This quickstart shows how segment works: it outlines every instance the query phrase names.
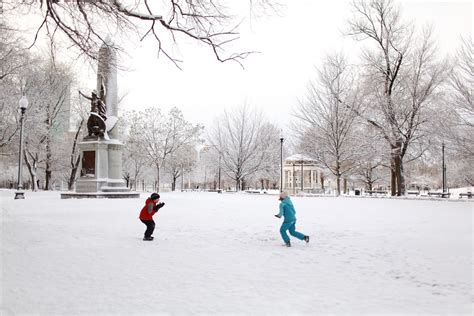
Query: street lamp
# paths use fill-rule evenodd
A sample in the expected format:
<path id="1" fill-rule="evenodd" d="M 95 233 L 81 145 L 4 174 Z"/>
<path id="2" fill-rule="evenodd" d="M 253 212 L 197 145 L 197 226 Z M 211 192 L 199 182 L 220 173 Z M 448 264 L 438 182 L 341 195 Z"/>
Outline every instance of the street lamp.
<path id="1" fill-rule="evenodd" d="M 221 189 L 221 154 L 219 150 L 219 157 L 218 174 L 218 189 L 219 191 L 217 192 L 221 193 L 222 192 Z"/>
<path id="2" fill-rule="evenodd" d="M 24 199 L 24 195 L 22 183 L 22 175 L 23 153 L 23 135 L 24 119 L 24 115 L 28 106 L 28 100 L 24 94 L 19 101 L 19 107 L 21 111 L 20 124 L 20 135 L 19 158 L 18 181 L 18 185 L 17 190 L 15 193 L 15 199 Z"/>
<path id="3" fill-rule="evenodd" d="M 446 173 L 445 156 L 445 145 L 446 144 L 442 143 L 442 190 L 443 196 L 445 192 L 446 194 Z"/>
<path id="4" fill-rule="evenodd" d="M 283 192 L 283 143 L 284 139 L 281 135 L 280 140 L 280 192 Z"/>

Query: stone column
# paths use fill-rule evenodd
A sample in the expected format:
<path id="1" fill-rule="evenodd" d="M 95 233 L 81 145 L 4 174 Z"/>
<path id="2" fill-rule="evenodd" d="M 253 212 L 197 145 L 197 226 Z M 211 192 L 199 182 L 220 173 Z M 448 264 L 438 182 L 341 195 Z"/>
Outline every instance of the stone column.
<path id="1" fill-rule="evenodd" d="M 117 60 L 116 53 L 112 46 L 113 44 L 109 37 L 107 35 L 106 42 L 101 47 L 99 51 L 97 81 L 97 89 L 99 96 L 103 84 L 105 86 L 106 92 L 104 103 L 105 102 L 107 109 L 106 115 L 108 119 L 112 117 L 118 117 L 118 103 L 117 75 Z M 115 126 L 109 133 L 109 137 L 112 139 L 118 139 L 118 130 Z"/>
<path id="2" fill-rule="evenodd" d="M 120 187 L 124 186 L 124 181 L 122 177 L 122 150 L 124 145 L 119 142 L 115 143 L 108 144 L 108 185 L 111 187 Z"/>

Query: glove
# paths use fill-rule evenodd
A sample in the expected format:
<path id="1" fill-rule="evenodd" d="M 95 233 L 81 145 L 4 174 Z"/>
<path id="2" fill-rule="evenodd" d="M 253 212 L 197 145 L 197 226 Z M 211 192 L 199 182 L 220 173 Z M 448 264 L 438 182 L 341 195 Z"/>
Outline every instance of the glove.
<path id="1" fill-rule="evenodd" d="M 277 214 L 273 216 L 276 216 L 274 217 L 281 218 L 281 215 Z"/>
<path id="2" fill-rule="evenodd" d="M 157 211 L 165 205 L 165 203 L 163 202 L 161 202 L 156 205 L 156 209 Z"/>

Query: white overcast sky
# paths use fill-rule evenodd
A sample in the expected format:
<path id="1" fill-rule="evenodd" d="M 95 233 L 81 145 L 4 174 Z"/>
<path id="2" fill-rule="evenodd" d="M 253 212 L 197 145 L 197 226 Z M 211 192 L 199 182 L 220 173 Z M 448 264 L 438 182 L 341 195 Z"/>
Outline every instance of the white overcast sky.
<path id="1" fill-rule="evenodd" d="M 120 88 L 129 93 L 124 101 L 122 109 L 140 109 L 152 106 L 158 106 L 165 110 L 177 105 L 190 120 L 208 125 L 215 114 L 219 113 L 225 108 L 245 103 L 258 108 L 272 121 L 282 127 L 286 125 L 296 104 L 305 94 L 308 81 L 315 78 L 315 66 L 319 66 L 325 54 L 346 49 L 345 53 L 351 58 L 358 58 L 360 46 L 352 39 L 341 34 L 351 13 L 350 0 L 289 0 L 278 16 L 269 16 L 244 24 L 238 45 L 243 49 L 260 51 L 244 61 L 244 70 L 235 63 L 221 63 L 216 61 L 210 50 L 189 41 L 179 43 L 175 51 L 184 61 L 183 70 L 178 70 L 168 61 L 163 58 L 156 60 L 156 51 L 144 44 L 135 50 L 129 65 L 134 71 L 123 73 L 119 80 Z M 472 1 L 457 2 L 453 1 L 425 1 L 407 0 L 401 2 L 405 19 L 412 20 L 420 28 L 428 22 L 434 26 L 440 48 L 445 52 L 453 52 L 457 46 L 461 35 L 470 36 L 472 25 Z"/>
<path id="2" fill-rule="evenodd" d="M 315 78 L 315 67 L 320 66 L 322 59 L 327 53 L 343 51 L 351 60 L 356 61 L 362 46 L 342 33 L 351 14 L 351 0 L 280 0 L 285 6 L 279 14 L 245 21 L 242 25 L 240 40 L 236 45 L 235 50 L 260 51 L 244 60 L 244 69 L 234 62 L 219 63 L 208 48 L 187 39 L 181 40 L 172 49 L 175 56 L 184 60 L 181 71 L 163 57 L 157 59 L 155 42 L 150 40 L 129 48 L 129 56 L 121 59 L 122 66 L 130 70 L 119 72 L 119 95 L 127 94 L 121 105 L 121 111 L 135 109 L 140 110 L 150 107 L 159 107 L 166 112 L 173 106 L 179 107 L 189 121 L 209 125 L 214 116 L 227 108 L 245 103 L 261 110 L 267 118 L 284 129 L 299 99 L 304 98 L 308 81 Z M 398 0 L 402 7 L 402 18 L 413 21 L 418 29 L 430 23 L 434 28 L 440 50 L 444 53 L 453 53 L 459 44 L 461 36 L 472 36 L 473 1 L 446 1 Z M 95 70 L 77 67 L 83 82 L 79 82 L 80 88 L 91 89 L 95 87 Z"/>

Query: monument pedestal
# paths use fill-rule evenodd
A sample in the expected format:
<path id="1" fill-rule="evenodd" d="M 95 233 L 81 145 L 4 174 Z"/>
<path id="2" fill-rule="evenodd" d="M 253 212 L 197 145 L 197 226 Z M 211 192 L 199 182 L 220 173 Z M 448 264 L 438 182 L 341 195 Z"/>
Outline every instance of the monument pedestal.
<path id="1" fill-rule="evenodd" d="M 124 145 L 116 139 L 106 140 L 102 138 L 92 137 L 86 137 L 83 142 L 78 143 L 81 153 L 80 177 L 76 183 L 76 188 L 75 192 L 61 194 L 61 198 L 138 198 L 140 193 L 132 192 L 126 187 L 125 182 L 122 178 L 122 150 Z"/>
<path id="2" fill-rule="evenodd" d="M 97 89 L 92 90 L 90 98 L 79 91 L 82 96 L 91 101 L 90 115 L 87 123 L 88 135 L 78 144 L 81 156 L 80 177 L 77 181 L 75 192 L 61 194 L 61 198 L 138 198 L 139 194 L 128 189 L 122 177 L 122 150 L 124 145 L 117 139 L 119 135 L 118 122 L 117 81 L 117 57 L 110 40 L 108 36 L 99 51 L 97 78 Z"/>

